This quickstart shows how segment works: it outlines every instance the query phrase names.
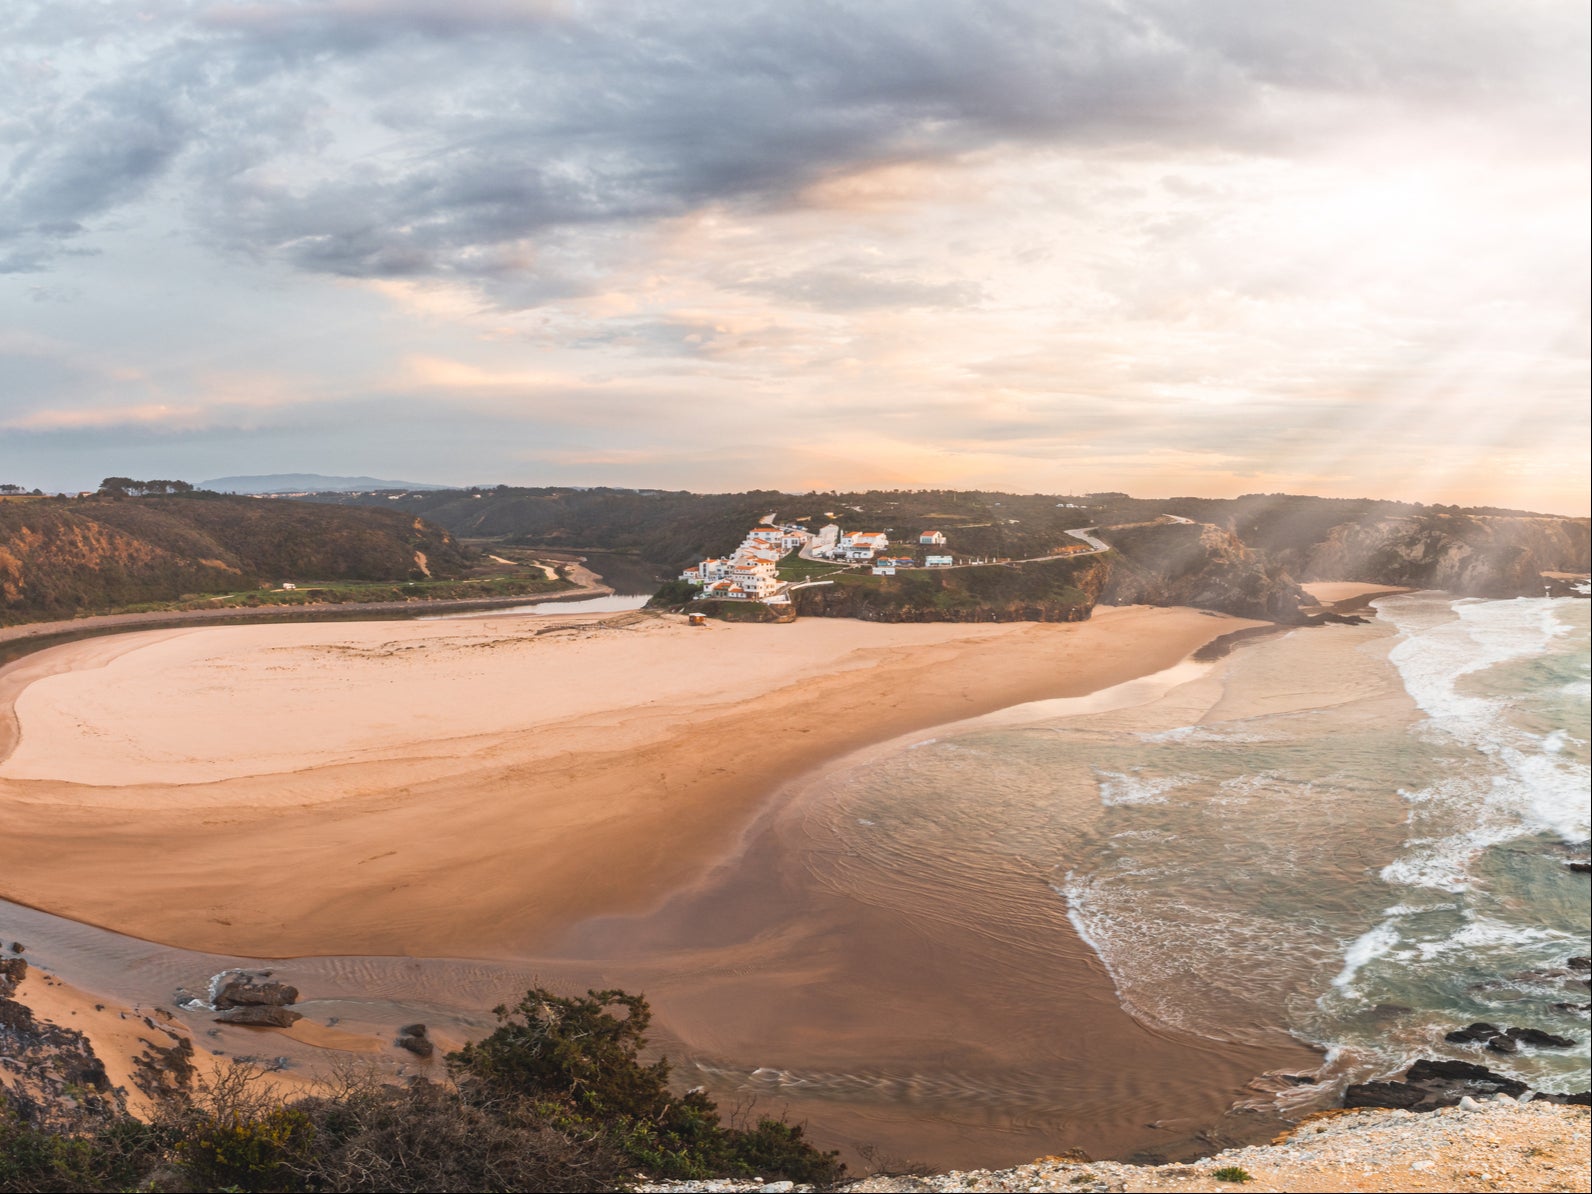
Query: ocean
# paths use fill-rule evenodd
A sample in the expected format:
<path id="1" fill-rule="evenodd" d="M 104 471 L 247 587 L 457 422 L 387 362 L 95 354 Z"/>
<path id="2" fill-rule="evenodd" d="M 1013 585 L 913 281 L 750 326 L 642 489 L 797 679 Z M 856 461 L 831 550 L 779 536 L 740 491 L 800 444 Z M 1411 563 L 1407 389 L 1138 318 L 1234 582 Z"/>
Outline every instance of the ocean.
<path id="1" fill-rule="evenodd" d="M 1299 630 L 1246 645 L 1216 664 L 1189 663 L 1090 702 L 1042 702 L 953 729 L 832 775 L 803 797 L 807 867 L 819 881 L 852 899 L 883 907 L 927 933 L 948 922 L 972 927 L 991 947 L 990 969 L 1018 989 L 1024 961 L 1057 946 L 1057 907 L 1106 968 L 1122 1006 L 1149 1029 L 1254 1046 L 1289 1038 L 1321 1051 L 1320 1067 L 1261 1083 L 1256 1099 L 1295 1109 L 1330 1104 L 1346 1084 L 1394 1075 L 1419 1055 L 1471 1059 L 1547 1091 L 1585 1090 L 1588 1084 L 1587 974 L 1566 963 L 1589 952 L 1588 879 L 1565 864 L 1588 853 L 1589 602 L 1575 599 L 1469 600 L 1422 592 L 1380 599 L 1370 625 Z M 1443 1041 L 1444 1033 L 1478 1020 L 1546 1030 L 1575 1040 L 1573 1049 L 1523 1047 L 1512 1057 Z"/>

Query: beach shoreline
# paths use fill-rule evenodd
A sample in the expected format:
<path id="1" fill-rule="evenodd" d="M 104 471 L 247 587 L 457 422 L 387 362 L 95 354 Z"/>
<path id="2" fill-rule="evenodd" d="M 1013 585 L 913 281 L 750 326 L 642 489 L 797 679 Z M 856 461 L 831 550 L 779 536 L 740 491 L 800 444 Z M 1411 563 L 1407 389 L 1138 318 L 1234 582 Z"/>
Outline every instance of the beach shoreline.
<path id="1" fill-rule="evenodd" d="M 530 618 L 423 624 L 233 628 L 225 648 L 185 630 L 89 641 L 34 657 L 0 676 L 48 701 L 22 699 L 22 746 L 0 765 L 0 798 L 22 868 L 8 874 L 0 895 L 72 920 L 233 959 L 284 958 L 318 1012 L 348 1016 L 370 957 L 392 1009 L 342 1027 L 379 1033 L 380 1015 L 407 1015 L 396 966 L 408 954 L 422 967 L 444 1038 L 477 1035 L 490 1021 L 435 997 L 467 969 L 485 1007 L 524 988 L 527 974 L 560 987 L 621 984 L 648 989 L 659 1011 L 658 1045 L 710 1078 L 727 1038 L 713 1022 L 800 982 L 776 967 L 751 981 L 670 980 L 669 967 L 690 969 L 689 947 L 639 960 L 570 947 L 582 925 L 677 922 L 676 902 L 744 858 L 762 817 L 833 762 L 1028 702 L 1084 697 L 1177 665 L 1213 637 L 1264 625 L 1192 610 L 1104 609 L 1092 623 L 889 626 L 810 619 L 794 625 L 691 628 L 664 616 L 538 618 L 527 641 Z M 382 705 L 359 727 L 325 731 L 325 710 L 296 700 L 296 746 L 311 766 L 273 772 L 257 746 L 237 745 L 231 774 L 147 734 L 89 749 L 93 693 L 130 711 L 134 691 L 169 724 L 177 691 L 196 703 L 176 721 L 211 743 L 194 670 L 254 660 L 248 678 L 306 674 L 303 659 L 335 661 L 315 682 L 335 685 L 340 700 L 370 698 L 357 676 L 418 661 L 444 708 L 449 683 L 485 685 L 480 660 L 509 652 L 506 674 L 523 674 L 526 653 L 557 644 L 602 684 L 550 690 L 543 705 L 494 702 L 502 725 L 477 716 L 455 737 L 397 726 L 401 752 L 377 733 Z M 1164 1094 L 1149 1076 L 1162 1066 L 1197 1073 L 1211 1090 L 1161 1137 L 1193 1140 L 1255 1075 L 1278 1064 L 1309 1067 L 1313 1054 L 1289 1040 L 1270 1050 L 1177 1041 L 1147 1030 L 1118 1006 L 1109 979 L 1081 940 L 1056 960 L 1091 1027 L 1087 1065 L 1123 1049 L 1119 1118 L 1142 1117 Z M 910 1149 L 925 1133 L 912 1116 L 800 1099 L 784 1088 L 769 1093 L 834 1141 Z M 941 1156 L 992 1161 L 1053 1140 L 1053 1125 L 991 1133 L 985 1110 L 943 1135 Z M 574 797 L 537 804 L 535 825 L 504 825 L 504 796 L 550 774 Z M 640 641 L 665 673 L 693 661 L 718 678 L 705 689 L 642 674 L 633 660 Z M 816 948 L 858 926 L 822 901 L 802 904 Z M 778 1061 L 839 1064 L 847 1047 L 812 1039 Z M 275 1038 L 298 1069 L 337 1052 Z M 733 902 L 778 901 L 785 889 L 775 882 L 743 884 Z M 259 1032 L 227 1029 L 218 1052 L 234 1055 Z M 270 700 L 227 710 L 232 719 L 268 718 Z M 84 870 L 113 876 L 105 891 L 82 891 Z M 145 983 L 142 999 L 169 998 L 170 978 Z M 563 855 L 531 873 L 523 858 L 539 850 Z M 393 858 L 374 884 L 357 870 Z M 499 815 L 466 798 L 484 786 Z M 164 671 L 175 688 L 151 694 L 152 676 Z M 46 774 L 49 760 L 73 759 L 69 774 Z M 399 857 L 419 837 L 428 846 L 421 859 Z M 298 651 L 298 672 L 271 672 Z M 1088 1135 L 1096 1149 L 1126 1134 Z M 956 1008 L 935 1011 L 953 1031 Z M 975 1071 L 1000 1062 L 968 1055 Z M 47 940 L 32 955 L 49 966 Z"/>
<path id="2" fill-rule="evenodd" d="M 537 950 L 565 926 L 597 914 L 640 911 L 720 855 L 771 791 L 819 762 L 898 735 L 1034 699 L 1083 694 L 1176 663 L 1209 638 L 1250 624 L 1196 611 L 1125 608 L 1081 624 L 879 625 L 810 619 L 788 626 L 690 626 L 668 617 L 484 619 L 460 623 L 305 624 L 127 635 L 72 644 L 29 658 L 26 684 L 11 700 L 21 739 L 0 765 L 0 786 L 15 863 L 0 882 L 0 895 L 96 925 L 181 947 L 272 957 L 333 953 L 517 956 Z M 114 877 L 113 885 L 91 891 L 79 879 L 85 871 Z M 528 872 L 526 857 L 549 860 Z"/>

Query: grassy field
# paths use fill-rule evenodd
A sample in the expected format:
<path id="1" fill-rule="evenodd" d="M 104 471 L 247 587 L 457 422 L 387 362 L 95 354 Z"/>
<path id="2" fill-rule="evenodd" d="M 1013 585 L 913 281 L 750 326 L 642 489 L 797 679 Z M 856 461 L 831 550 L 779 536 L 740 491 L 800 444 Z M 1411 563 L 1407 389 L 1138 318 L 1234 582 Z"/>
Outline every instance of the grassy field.
<path id="1" fill-rule="evenodd" d="M 230 608 L 258 608 L 321 604 L 357 604 L 402 601 L 447 600 L 546 595 L 579 587 L 564 579 L 549 579 L 539 571 L 534 574 L 402 582 L 301 582 L 292 590 L 247 590 L 211 596 L 191 594 L 170 601 L 140 603 L 97 612 L 129 613 Z"/>
<path id="2" fill-rule="evenodd" d="M 830 576 L 847 570 L 829 561 L 814 561 L 801 558 L 798 551 L 793 551 L 779 562 L 776 574 L 778 579 L 789 582 L 797 582 Z"/>

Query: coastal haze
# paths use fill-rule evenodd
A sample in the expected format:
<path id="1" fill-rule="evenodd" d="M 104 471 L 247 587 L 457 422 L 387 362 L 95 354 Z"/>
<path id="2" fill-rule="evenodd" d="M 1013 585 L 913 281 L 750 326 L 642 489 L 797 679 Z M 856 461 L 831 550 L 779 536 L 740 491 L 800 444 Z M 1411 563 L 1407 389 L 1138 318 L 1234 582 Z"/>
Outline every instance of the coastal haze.
<path id="1" fill-rule="evenodd" d="M 135 5 L 21 0 L 0 19 L 0 519 L 0 1155 L 37 1157 L 39 1188 L 611 1188 L 639 1173 L 831 1182 L 825 1149 L 860 1173 L 1051 1161 L 1050 1188 L 1322 1186 L 1320 1132 L 1358 1133 L 1362 1107 L 1404 1143 L 1339 1179 L 1386 1189 L 1583 1189 L 1591 1031 L 1587 1001 L 1592 570 L 1587 11 L 1556 3 L 627 4 L 554 0 L 153 0 Z M 647 1060 L 674 1066 L 645 1110 L 602 1108 L 601 1080 L 488 1096 L 502 1006 L 539 989 L 530 1035 L 573 1024 L 578 991 L 643 993 Z M 344 1168 L 331 1143 L 367 1110 L 456 1117 L 397 1169 Z M 201 1172 L 197 1132 L 240 1122 L 223 1074 L 243 1062 L 267 1160 Z M 475 1143 L 524 1159 L 556 1138 L 586 1153 L 569 1169 L 475 1169 Z M 1089 1156 L 1164 1165 L 1140 1180 L 1084 1168 Z M 1504 1112 L 1525 1124 L 1508 1159 L 1491 1150 Z M 1213 1152 L 1290 1137 L 1223 1170 Z M 348 1146 L 389 1163 L 379 1131 Z"/>

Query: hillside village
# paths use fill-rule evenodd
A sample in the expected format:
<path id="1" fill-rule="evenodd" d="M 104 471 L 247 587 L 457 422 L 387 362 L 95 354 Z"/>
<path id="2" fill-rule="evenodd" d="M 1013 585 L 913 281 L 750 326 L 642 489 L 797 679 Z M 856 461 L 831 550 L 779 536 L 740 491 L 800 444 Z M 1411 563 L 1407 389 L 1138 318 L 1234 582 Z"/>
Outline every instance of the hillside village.
<path id="1" fill-rule="evenodd" d="M 832 522 L 815 533 L 795 523 L 776 524 L 771 519 L 752 529 L 730 556 L 707 558 L 681 572 L 679 579 L 699 589 L 698 599 L 756 600 L 777 604 L 788 602 L 788 589 L 800 586 L 780 576 L 780 562 L 792 553 L 808 561 L 830 561 L 837 567 L 865 570 L 877 575 L 895 575 L 898 570 L 917 568 L 946 568 L 970 564 L 1005 563 L 983 559 L 957 559 L 948 549 L 947 535 L 940 530 L 925 530 L 916 536 L 915 542 L 893 544 L 887 531 L 844 531 Z M 807 578 L 802 583 L 824 583 Z"/>

